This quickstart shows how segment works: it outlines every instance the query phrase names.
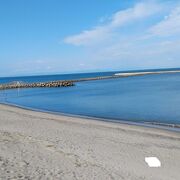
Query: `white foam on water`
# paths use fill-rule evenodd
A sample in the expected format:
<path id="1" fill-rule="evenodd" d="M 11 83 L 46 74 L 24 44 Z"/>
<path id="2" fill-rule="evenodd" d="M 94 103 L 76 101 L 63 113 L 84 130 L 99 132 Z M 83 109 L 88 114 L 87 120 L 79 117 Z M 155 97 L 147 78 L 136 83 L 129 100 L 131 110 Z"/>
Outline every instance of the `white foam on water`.
<path id="1" fill-rule="evenodd" d="M 145 157 L 145 161 L 148 165 L 150 167 L 161 167 L 161 163 L 159 159 L 156 157 Z"/>

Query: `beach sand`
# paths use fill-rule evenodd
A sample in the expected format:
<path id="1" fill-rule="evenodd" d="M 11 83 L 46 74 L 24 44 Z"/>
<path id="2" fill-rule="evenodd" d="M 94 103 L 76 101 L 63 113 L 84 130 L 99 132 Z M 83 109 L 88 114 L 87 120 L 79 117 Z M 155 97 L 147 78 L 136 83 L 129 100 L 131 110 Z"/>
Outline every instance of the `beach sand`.
<path id="1" fill-rule="evenodd" d="M 31 111 L 5 105 L 0 105 L 0 179 L 4 180 L 9 179 L 40 179 L 44 180 L 49 179 L 87 180 L 85 179 L 109 180 L 113 179 L 122 180 L 120 179 L 129 180 L 180 180 L 180 133 L 157 129 L 130 125 L 98 121 L 94 120 L 56 115 L 46 113 Z M 161 167 L 157 168 L 150 168 L 145 161 L 145 157 L 152 157 L 157 157 L 161 162 Z"/>

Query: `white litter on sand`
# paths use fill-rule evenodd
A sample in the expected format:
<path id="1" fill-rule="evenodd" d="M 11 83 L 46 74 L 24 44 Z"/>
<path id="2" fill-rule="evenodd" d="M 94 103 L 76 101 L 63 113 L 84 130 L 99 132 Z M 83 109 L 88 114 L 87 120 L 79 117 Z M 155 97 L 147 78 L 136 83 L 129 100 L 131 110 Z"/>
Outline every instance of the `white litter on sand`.
<path id="1" fill-rule="evenodd" d="M 161 167 L 161 163 L 159 159 L 156 157 L 145 157 L 145 161 L 148 165 L 150 167 Z"/>

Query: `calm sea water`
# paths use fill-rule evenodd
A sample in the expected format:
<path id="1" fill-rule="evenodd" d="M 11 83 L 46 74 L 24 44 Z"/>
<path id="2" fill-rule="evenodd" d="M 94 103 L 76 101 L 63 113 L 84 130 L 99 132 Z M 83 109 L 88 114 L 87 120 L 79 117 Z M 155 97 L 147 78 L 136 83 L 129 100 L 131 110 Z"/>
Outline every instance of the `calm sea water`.
<path id="1" fill-rule="evenodd" d="M 0 101 L 36 109 L 52 111 L 53 112 L 66 113 L 70 114 L 87 116 L 117 120 L 133 121 L 138 122 L 152 122 L 167 123 L 180 124 L 180 72 L 175 74 L 168 74 L 150 75 L 131 77 L 97 81 L 91 81 L 76 83 L 76 86 L 65 88 L 45 88 L 25 89 L 0 91 Z M 86 77 L 91 77 L 107 75 L 111 75 L 115 72 L 109 72 L 105 73 L 98 73 L 78 74 L 46 76 L 21 77 L 15 78 L 0 78 L 0 83 L 2 83 L 20 80 L 21 81 L 30 82 L 45 81 L 63 79 L 74 79 Z"/>

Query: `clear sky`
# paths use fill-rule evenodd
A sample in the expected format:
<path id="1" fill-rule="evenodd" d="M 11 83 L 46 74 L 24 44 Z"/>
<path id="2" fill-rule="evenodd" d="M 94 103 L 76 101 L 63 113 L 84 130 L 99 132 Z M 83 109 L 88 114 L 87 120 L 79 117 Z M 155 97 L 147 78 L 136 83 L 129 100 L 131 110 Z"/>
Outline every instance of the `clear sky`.
<path id="1" fill-rule="evenodd" d="M 0 0 L 0 76 L 12 76 L 42 74 L 67 73 L 76 72 L 102 71 L 115 70 L 144 69 L 155 68 L 180 67 L 180 0 L 91 0 Z"/>

